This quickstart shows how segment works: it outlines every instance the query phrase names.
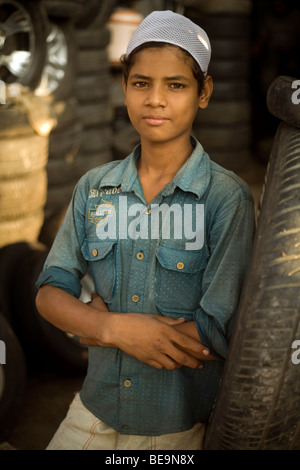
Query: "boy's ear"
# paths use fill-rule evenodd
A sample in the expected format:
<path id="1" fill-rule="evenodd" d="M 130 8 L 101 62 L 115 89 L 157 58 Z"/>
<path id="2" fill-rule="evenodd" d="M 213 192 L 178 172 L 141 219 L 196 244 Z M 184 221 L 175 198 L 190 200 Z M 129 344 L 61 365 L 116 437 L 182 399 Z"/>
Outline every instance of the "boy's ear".
<path id="1" fill-rule="evenodd" d="M 201 94 L 199 98 L 199 108 L 204 109 L 207 107 L 212 93 L 213 91 L 213 82 L 212 77 L 208 75 L 205 79 L 203 89 Z"/>

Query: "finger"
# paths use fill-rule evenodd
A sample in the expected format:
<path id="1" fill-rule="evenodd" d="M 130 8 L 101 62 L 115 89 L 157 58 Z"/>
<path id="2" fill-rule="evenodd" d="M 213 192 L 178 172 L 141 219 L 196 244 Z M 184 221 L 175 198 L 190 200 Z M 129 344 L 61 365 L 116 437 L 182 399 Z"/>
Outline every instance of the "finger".
<path id="1" fill-rule="evenodd" d="M 159 358 L 159 362 L 166 368 L 172 370 L 174 369 L 176 365 L 185 366 L 192 368 L 198 368 L 201 364 L 201 360 L 195 356 L 191 354 L 182 347 L 182 348 L 173 342 L 171 338 L 167 340 L 163 339 L 164 340 L 158 339 L 155 341 L 156 355 L 155 359 Z M 183 336 L 180 332 L 178 336 Z M 197 343 L 197 347 L 201 345 L 195 341 Z M 184 336 L 189 339 L 190 338 L 183 335 Z"/>
<path id="2" fill-rule="evenodd" d="M 197 368 L 201 368 L 203 365 L 201 361 L 195 357 L 180 349 L 176 347 L 173 348 L 175 349 L 170 348 L 170 355 L 173 360 L 174 361 L 178 364 L 182 366 L 186 366 L 187 367 L 196 369 Z"/>
<path id="3" fill-rule="evenodd" d="M 172 358 L 167 355 L 162 354 L 158 357 L 158 361 L 153 360 L 149 361 L 148 364 L 158 369 L 162 369 L 173 370 L 178 369 L 182 367 L 182 365 L 175 362 Z"/>
<path id="4" fill-rule="evenodd" d="M 175 344 L 184 350 L 189 350 L 197 354 L 202 354 L 203 350 L 207 350 L 209 354 L 209 352 L 208 348 L 204 346 L 201 342 L 189 336 L 174 329 L 174 334 L 173 338 L 172 338 Z"/>

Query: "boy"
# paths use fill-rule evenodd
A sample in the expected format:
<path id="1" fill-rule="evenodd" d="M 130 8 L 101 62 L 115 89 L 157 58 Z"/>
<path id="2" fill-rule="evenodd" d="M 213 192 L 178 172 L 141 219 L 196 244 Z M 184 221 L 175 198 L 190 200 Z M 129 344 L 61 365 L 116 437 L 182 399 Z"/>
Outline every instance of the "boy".
<path id="1" fill-rule="evenodd" d="M 201 449 L 205 426 L 212 410 L 223 368 L 243 280 L 251 249 L 253 229 L 253 202 L 248 187 L 233 174 L 213 163 L 200 144 L 191 135 L 193 121 L 198 109 L 206 109 L 212 92 L 212 78 L 206 74 L 210 56 L 209 38 L 202 29 L 183 16 L 169 11 L 158 11 L 145 18 L 130 41 L 124 59 L 124 93 L 130 119 L 140 135 L 141 142 L 125 160 L 112 162 L 94 169 L 82 177 L 76 188 L 63 225 L 55 241 L 38 282 L 37 306 L 42 316 L 59 328 L 81 337 L 83 342 L 89 345 L 89 368 L 82 390 L 73 401 L 67 416 L 49 445 L 48 449 Z M 80 302 L 80 280 L 90 267 L 97 293 L 89 306 Z"/>

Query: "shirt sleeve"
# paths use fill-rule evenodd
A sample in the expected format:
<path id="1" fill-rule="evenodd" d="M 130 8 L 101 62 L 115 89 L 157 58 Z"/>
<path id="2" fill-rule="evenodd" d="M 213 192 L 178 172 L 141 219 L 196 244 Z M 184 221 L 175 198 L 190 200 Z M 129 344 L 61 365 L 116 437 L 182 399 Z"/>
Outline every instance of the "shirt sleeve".
<path id="1" fill-rule="evenodd" d="M 80 281 L 87 271 L 87 263 L 82 254 L 81 249 L 85 235 L 85 210 L 86 202 L 85 177 L 83 177 L 76 186 L 63 223 L 58 233 L 46 260 L 42 272 L 37 280 L 36 287 L 39 288 L 44 284 L 48 284 L 63 289 L 79 299 L 81 292 L 81 283 Z"/>
<path id="2" fill-rule="evenodd" d="M 195 311 L 194 318 L 200 337 L 205 345 L 209 348 L 212 354 L 220 358 L 226 358 L 229 342 L 233 329 L 235 316 L 251 252 L 255 225 L 254 218 L 254 210 L 252 197 L 242 192 L 226 198 L 226 202 L 218 210 L 208 236 L 208 241 L 210 253 L 210 257 L 204 273 L 202 284 L 202 296 L 199 308 Z"/>

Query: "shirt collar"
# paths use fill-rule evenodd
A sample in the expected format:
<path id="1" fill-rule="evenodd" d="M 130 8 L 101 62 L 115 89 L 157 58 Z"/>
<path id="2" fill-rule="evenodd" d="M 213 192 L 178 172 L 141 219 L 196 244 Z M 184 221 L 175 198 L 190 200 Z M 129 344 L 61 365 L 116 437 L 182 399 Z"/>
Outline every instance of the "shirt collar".
<path id="1" fill-rule="evenodd" d="M 177 173 L 171 182 L 166 186 L 162 192 L 163 196 L 171 195 L 177 187 L 186 192 L 193 192 L 199 200 L 207 189 L 210 179 L 210 160 L 208 156 L 204 151 L 202 145 L 192 136 L 191 140 L 194 150 L 191 155 Z M 138 178 L 137 165 L 137 161 L 140 156 L 140 144 L 138 144 L 130 155 L 109 171 L 101 180 L 101 187 L 113 186 L 121 186 L 122 192 L 129 192 L 134 190 L 135 183 Z"/>

